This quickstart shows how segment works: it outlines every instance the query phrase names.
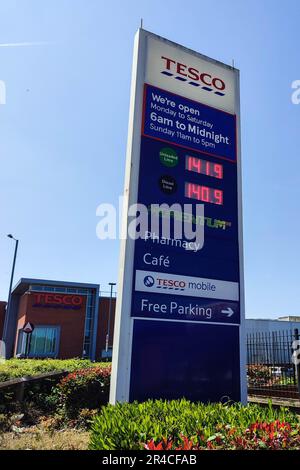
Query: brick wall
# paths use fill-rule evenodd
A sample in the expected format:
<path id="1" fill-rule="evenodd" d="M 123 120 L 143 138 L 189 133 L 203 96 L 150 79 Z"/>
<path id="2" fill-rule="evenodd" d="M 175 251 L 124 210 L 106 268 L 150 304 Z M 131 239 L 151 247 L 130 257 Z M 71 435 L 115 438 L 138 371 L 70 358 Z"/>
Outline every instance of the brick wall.
<path id="1" fill-rule="evenodd" d="M 57 305 L 51 306 L 51 297 L 55 302 L 54 294 L 50 293 L 50 304 L 40 305 L 34 292 L 25 292 L 20 300 L 18 316 L 17 333 L 24 325 L 28 321 L 32 323 L 36 326 L 60 326 L 59 352 L 58 357 L 62 359 L 76 357 L 82 357 L 83 349 L 84 331 L 86 304 L 86 297 L 76 295 L 76 297 L 82 297 L 82 305 L 77 309 L 67 309 L 62 306 Z M 64 297 L 70 298 L 74 295 L 72 294 Z M 16 337 L 16 346 L 17 344 L 17 335 Z M 57 293 L 57 296 L 62 295 Z"/>

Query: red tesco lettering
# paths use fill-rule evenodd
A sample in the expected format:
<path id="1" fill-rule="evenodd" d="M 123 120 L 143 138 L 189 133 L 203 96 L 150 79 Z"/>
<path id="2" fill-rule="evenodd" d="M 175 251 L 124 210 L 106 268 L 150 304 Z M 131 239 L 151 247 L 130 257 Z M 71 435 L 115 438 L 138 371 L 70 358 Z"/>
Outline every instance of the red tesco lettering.
<path id="1" fill-rule="evenodd" d="M 172 288 L 185 288 L 186 284 L 185 281 L 181 281 L 169 279 L 165 279 L 157 278 L 158 285 L 161 286 Z"/>
<path id="2" fill-rule="evenodd" d="M 83 303 L 83 299 L 81 296 L 75 295 L 53 294 L 51 293 L 35 293 L 35 301 L 37 304 L 54 305 L 64 305 L 81 306 Z"/>
<path id="3" fill-rule="evenodd" d="M 176 61 L 167 57 L 161 56 L 161 58 L 164 62 L 165 69 L 188 78 L 194 81 L 199 81 L 206 86 L 212 87 L 220 91 L 224 90 L 226 86 L 224 81 L 218 77 L 213 77 L 210 73 L 201 72 L 195 68 L 182 63 Z"/>

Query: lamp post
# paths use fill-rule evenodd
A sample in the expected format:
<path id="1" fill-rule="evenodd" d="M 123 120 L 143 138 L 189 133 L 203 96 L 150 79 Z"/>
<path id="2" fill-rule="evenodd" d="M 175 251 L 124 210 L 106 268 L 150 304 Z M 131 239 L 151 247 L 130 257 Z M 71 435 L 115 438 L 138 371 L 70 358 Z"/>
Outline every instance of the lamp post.
<path id="1" fill-rule="evenodd" d="M 13 262 L 10 281 L 9 289 L 8 300 L 5 318 L 3 330 L 3 341 L 6 342 L 7 337 L 7 333 L 9 325 L 10 310 L 11 302 L 11 294 L 14 275 L 15 266 L 17 254 L 19 240 L 14 238 L 12 234 L 8 234 L 7 237 L 13 239 L 15 242 L 15 246 Z"/>
<path id="2" fill-rule="evenodd" d="M 105 349 L 106 353 L 106 357 L 108 360 L 108 350 L 109 342 L 110 330 L 111 318 L 112 302 L 113 286 L 117 285 L 115 284 L 117 283 L 109 283 L 111 289 L 110 290 L 110 296 L 109 309 L 108 326 L 107 328 L 106 343 Z"/>

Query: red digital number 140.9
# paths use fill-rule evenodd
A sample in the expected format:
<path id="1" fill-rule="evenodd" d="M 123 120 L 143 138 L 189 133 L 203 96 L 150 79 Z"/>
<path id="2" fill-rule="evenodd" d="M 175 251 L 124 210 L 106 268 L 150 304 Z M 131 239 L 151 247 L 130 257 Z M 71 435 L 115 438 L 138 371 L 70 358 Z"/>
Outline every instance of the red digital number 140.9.
<path id="1" fill-rule="evenodd" d="M 211 203 L 219 205 L 223 205 L 223 191 L 221 190 L 208 187 L 192 183 L 186 182 L 185 185 L 185 196 L 189 198 L 195 199 L 200 201 L 205 202 Z"/>

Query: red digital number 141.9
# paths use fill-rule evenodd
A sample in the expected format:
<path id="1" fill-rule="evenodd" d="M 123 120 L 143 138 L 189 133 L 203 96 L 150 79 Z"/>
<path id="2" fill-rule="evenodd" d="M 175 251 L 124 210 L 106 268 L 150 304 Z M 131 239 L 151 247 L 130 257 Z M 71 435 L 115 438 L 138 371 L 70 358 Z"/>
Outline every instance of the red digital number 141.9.
<path id="1" fill-rule="evenodd" d="M 221 179 L 223 178 L 223 166 L 220 164 L 211 162 L 191 156 L 187 155 L 186 158 L 186 169 L 197 173 Z"/>

